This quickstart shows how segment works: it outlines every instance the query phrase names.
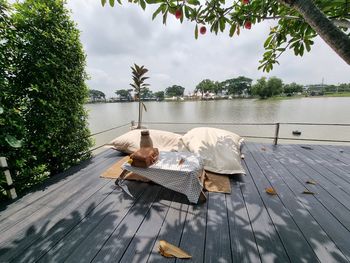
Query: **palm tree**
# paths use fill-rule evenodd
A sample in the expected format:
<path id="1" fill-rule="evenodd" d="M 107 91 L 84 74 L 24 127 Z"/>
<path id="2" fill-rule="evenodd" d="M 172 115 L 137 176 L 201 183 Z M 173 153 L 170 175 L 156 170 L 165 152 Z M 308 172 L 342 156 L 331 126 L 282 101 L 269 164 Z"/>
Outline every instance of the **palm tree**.
<path id="1" fill-rule="evenodd" d="M 135 64 L 134 63 L 134 67 L 131 67 L 132 71 L 132 75 L 133 83 L 130 84 L 134 89 L 136 99 L 138 99 L 139 103 L 139 109 L 138 124 L 137 129 L 141 129 L 142 115 L 142 109 L 143 107 L 146 112 L 147 110 L 145 105 L 142 101 L 142 93 L 146 90 L 149 85 L 143 82 L 150 77 L 148 77 L 143 76 L 149 71 L 143 66 L 139 66 Z"/>

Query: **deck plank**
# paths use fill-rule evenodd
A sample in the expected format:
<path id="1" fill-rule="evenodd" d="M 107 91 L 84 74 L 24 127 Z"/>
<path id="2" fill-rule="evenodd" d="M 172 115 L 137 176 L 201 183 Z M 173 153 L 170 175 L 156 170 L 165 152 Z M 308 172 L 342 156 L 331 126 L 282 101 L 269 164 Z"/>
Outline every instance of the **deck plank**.
<path id="1" fill-rule="evenodd" d="M 200 205 L 189 204 L 185 196 L 165 189 L 159 186 L 137 182 L 129 182 L 129 187 L 135 198 L 131 198 L 114 185 L 114 181 L 98 178 L 100 174 L 119 159 L 121 155 L 117 152 L 108 150 L 89 161 L 49 180 L 46 184 L 19 199 L 11 204 L 0 207 L 0 261 L 27 262 L 101 262 L 247 262 L 350 262 L 350 180 L 348 168 L 350 161 L 350 147 L 309 145 L 313 150 L 304 149 L 299 146 L 287 145 L 274 146 L 265 144 L 247 143 L 243 165 L 248 175 L 230 178 L 232 194 L 208 193 L 208 202 Z M 162 257 L 158 251 L 158 242 L 161 238 L 183 249 L 194 257 L 189 260 L 170 259 Z M 278 192 L 278 196 L 268 196 L 263 189 L 272 185 Z M 306 189 L 316 192 L 316 195 L 306 195 L 301 193 Z M 304 184 L 309 179 L 316 180 L 316 185 Z"/>
<path id="2" fill-rule="evenodd" d="M 164 221 L 156 240 L 157 240 L 153 247 L 151 252 L 148 257 L 147 262 L 160 262 L 164 261 L 164 257 L 160 255 L 158 247 L 159 247 L 159 241 L 164 240 L 176 246 L 180 246 L 181 239 L 189 207 L 188 199 L 182 194 L 175 193 L 174 199 L 170 206 L 169 210 Z M 166 262 L 175 262 L 175 259 L 169 258 Z M 182 248 L 185 250 L 187 248 Z"/>
<path id="3" fill-rule="evenodd" d="M 65 262 L 77 262 L 77 260 L 81 262 L 91 262 L 100 252 L 105 253 L 109 248 L 113 249 L 113 241 L 117 243 L 115 249 L 121 248 L 118 242 L 118 237 L 123 238 L 127 232 L 129 223 L 128 220 L 134 216 L 138 219 L 146 214 L 148 210 L 148 206 L 152 200 L 158 194 L 159 188 L 155 189 L 151 187 L 146 187 L 146 190 L 138 199 L 126 198 L 125 201 L 121 202 L 122 206 L 121 208 L 117 207 L 115 213 L 113 213 L 109 216 L 105 218 L 87 235 L 85 239 L 76 246 L 74 250 L 65 260 Z M 111 259 L 108 256 L 105 260 Z M 110 257 L 113 254 L 111 250 Z M 135 222 L 133 219 L 131 223 Z M 106 254 L 100 254 L 101 256 Z"/>
<path id="4" fill-rule="evenodd" d="M 129 263 L 132 262 L 146 262 L 149 255 L 156 242 L 156 238 L 168 212 L 170 207 L 171 202 L 174 196 L 174 191 L 168 191 L 163 189 L 159 197 L 153 204 L 150 210 L 146 221 L 145 219 L 133 238 L 131 242 L 120 261 L 121 262 Z"/>
<path id="5" fill-rule="evenodd" d="M 346 258 L 336 246 L 329 236 L 324 232 L 322 228 L 314 218 L 307 208 L 299 199 L 299 194 L 294 193 L 291 186 L 295 187 L 303 188 L 304 185 L 291 176 L 288 176 L 288 170 L 277 160 L 279 159 L 273 157 L 272 154 L 259 152 L 259 148 L 254 147 L 256 149 L 250 148 L 251 152 L 254 152 L 254 155 L 266 177 L 274 188 L 278 192 L 278 196 L 286 207 L 300 230 L 302 231 L 304 237 L 312 248 L 319 261 L 324 262 L 347 262 Z M 303 253 L 302 252 L 300 257 L 307 262 L 315 261 L 314 256 Z"/>
<path id="6" fill-rule="evenodd" d="M 90 213 L 86 214 L 82 221 L 76 224 L 74 228 L 57 242 L 50 247 L 40 259 L 39 262 L 62 262 L 75 250 L 78 245 L 84 241 L 95 228 L 105 225 L 104 230 L 110 229 L 110 223 L 124 215 L 132 205 L 132 203 L 137 201 L 140 196 L 146 189 L 146 184 L 140 184 L 129 182 L 129 188 L 132 192 L 136 200 L 133 200 L 118 188 L 110 195 Z"/>
<path id="7" fill-rule="evenodd" d="M 316 191 L 316 186 L 306 185 L 305 181 L 310 179 L 310 174 L 304 171 L 303 167 L 301 162 L 295 158 L 292 158 L 290 150 L 286 147 L 282 147 L 274 148 L 270 147 L 270 151 L 265 153 L 269 160 L 276 165 L 276 160 L 283 166 L 278 166 L 284 171 L 277 170 L 278 174 L 287 182 L 290 188 L 307 209 L 308 211 L 327 235 L 335 244 L 340 251 L 346 256 L 347 260 L 350 260 L 349 242 L 348 239 L 350 237 L 349 232 L 337 219 L 334 215 L 329 212 L 330 207 L 324 206 L 319 200 L 317 195 L 306 195 L 301 193 L 306 189 L 313 191 Z M 342 256 L 338 253 L 332 253 L 333 256 L 341 261 Z M 317 235 L 315 238 L 315 243 L 323 241 L 322 239 L 318 239 Z"/>
<path id="8" fill-rule="evenodd" d="M 258 249 L 248 213 L 242 192 L 241 187 L 244 187 L 244 177 L 243 179 L 239 176 L 235 175 L 231 180 L 231 187 L 232 191 L 231 195 L 226 195 L 227 201 L 227 205 L 229 222 L 232 257 L 232 261 L 235 262 L 249 263 L 252 262 L 260 262 L 260 258 Z"/>
<path id="9" fill-rule="evenodd" d="M 288 262 L 290 261 L 288 256 L 278 234 L 263 202 L 256 188 L 252 179 L 252 175 L 250 171 L 247 167 L 245 160 L 242 165 L 246 171 L 245 183 L 241 188 L 247 209 L 258 248 L 261 260 L 261 261 L 266 262 L 273 262 L 279 260 L 282 262 Z"/>
<path id="10" fill-rule="evenodd" d="M 46 213 L 41 209 L 48 210 L 51 208 L 55 208 L 65 202 L 70 198 L 78 193 L 84 192 L 91 185 L 97 184 L 102 181 L 99 178 L 99 172 L 107 166 L 112 165 L 119 157 L 117 156 L 113 158 L 104 159 L 98 159 L 96 165 L 93 165 L 89 168 L 84 169 L 78 172 L 76 176 L 72 176 L 66 180 L 62 181 L 59 186 L 50 188 L 44 191 L 39 191 L 37 195 L 32 195 L 26 196 L 17 202 L 22 202 L 19 209 L 9 209 L 12 211 L 4 215 L 0 224 L 0 231 L 4 231 L 19 224 L 23 227 L 23 224 L 26 224 L 28 218 L 35 214 L 41 214 Z"/>
<path id="11" fill-rule="evenodd" d="M 210 192 L 208 196 L 207 228 L 206 229 L 206 239 L 204 251 L 205 251 L 204 260 L 206 262 L 232 262 L 231 247 L 229 232 L 227 209 L 225 194 L 215 193 Z"/>
<path id="12" fill-rule="evenodd" d="M 256 152 L 248 143 L 249 152 L 245 153 L 245 161 L 251 174 L 253 174 L 252 178 L 273 223 L 281 240 L 290 260 L 293 262 L 315 262 L 318 260 L 313 250 L 298 226 L 296 224 L 295 220 L 292 216 L 292 212 L 284 206 L 288 203 L 291 204 L 296 202 L 295 198 L 291 195 L 284 199 L 280 197 L 287 193 L 281 191 L 280 195 L 273 196 L 269 195 L 265 192 L 265 188 L 272 187 L 276 180 L 275 177 L 271 177 L 268 181 L 263 172 L 268 173 L 270 172 L 264 168 L 264 171 L 261 170 L 262 165 L 260 157 L 257 150 Z"/>
<path id="13" fill-rule="evenodd" d="M 92 169 L 103 162 L 111 158 L 121 158 L 121 154 L 115 151 L 108 150 L 96 156 L 89 160 L 85 161 L 78 165 L 70 168 L 66 171 L 50 178 L 44 183 L 40 186 L 36 187 L 30 192 L 24 196 L 21 196 L 14 202 L 0 206 L 0 224 L 2 224 L 3 220 L 7 218 L 36 203 L 45 203 L 42 198 L 51 198 L 53 194 L 68 185 L 72 184 L 75 180 L 79 180 L 80 176 L 86 177 L 86 172 Z"/>

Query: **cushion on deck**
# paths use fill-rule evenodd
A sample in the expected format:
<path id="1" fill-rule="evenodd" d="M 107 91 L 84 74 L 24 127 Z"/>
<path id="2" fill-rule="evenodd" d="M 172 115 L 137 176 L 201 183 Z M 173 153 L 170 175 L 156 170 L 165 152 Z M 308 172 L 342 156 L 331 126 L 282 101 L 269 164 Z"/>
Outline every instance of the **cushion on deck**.
<path id="1" fill-rule="evenodd" d="M 236 134 L 225 130 L 215 128 L 203 127 L 199 128 L 195 128 L 186 133 L 180 140 L 179 147 L 179 151 L 187 151 L 198 154 L 202 158 L 204 165 L 204 169 L 215 173 L 224 174 L 246 174 L 241 164 L 240 149 L 243 142 L 243 138 Z"/>
<path id="2" fill-rule="evenodd" d="M 120 136 L 113 140 L 107 145 L 112 147 L 117 150 L 125 153 L 130 154 L 134 152 L 140 148 L 141 129 L 137 129 L 128 132 Z M 151 138 L 153 142 L 153 147 L 157 148 L 161 151 L 176 151 L 178 146 L 179 140 L 181 136 L 177 134 L 171 132 L 158 130 L 149 130 Z"/>

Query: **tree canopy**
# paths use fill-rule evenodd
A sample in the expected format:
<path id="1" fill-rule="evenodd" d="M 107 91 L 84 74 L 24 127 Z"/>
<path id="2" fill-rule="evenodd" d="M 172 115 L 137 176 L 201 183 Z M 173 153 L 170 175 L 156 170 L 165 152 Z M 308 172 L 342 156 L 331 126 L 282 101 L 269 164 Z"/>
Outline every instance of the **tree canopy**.
<path id="1" fill-rule="evenodd" d="M 256 84 L 253 85 L 252 89 L 252 93 L 253 95 L 257 95 L 262 98 L 268 98 L 277 95 L 281 94 L 283 90 L 283 84 L 282 80 L 276 77 L 272 77 L 267 80 L 266 81 L 266 77 L 261 77 L 263 78 L 258 79 Z"/>
<path id="2" fill-rule="evenodd" d="M 174 86 L 168 87 L 165 89 L 165 96 L 170 97 L 180 97 L 184 95 L 185 88 L 181 86 L 177 85 L 172 85 Z"/>
<path id="3" fill-rule="evenodd" d="M 20 191 L 36 183 L 49 175 L 53 175 L 73 165 L 90 156 L 89 149 L 91 145 L 87 121 L 87 114 L 84 107 L 88 92 L 85 82 L 87 76 L 85 72 L 85 56 L 79 38 L 80 33 L 75 24 L 70 18 L 69 11 L 65 8 L 63 0 L 27 0 L 13 5 L 14 13 L 9 10 L 2 12 L 6 4 L 5 0 L 0 0 L 0 37 L 1 53 L 0 82 L 1 86 L 0 99 L 1 107 L 6 115 L 4 122 L 7 132 L 17 139 L 21 139 L 22 147 L 17 148 L 1 147 L 0 155 L 7 157 L 9 166 L 13 173 L 15 186 Z"/>
<path id="4" fill-rule="evenodd" d="M 103 100 L 107 99 L 105 98 L 105 94 L 101 91 L 92 89 L 90 90 L 89 91 L 89 96 L 92 100 L 93 101 L 100 100 L 104 99 Z"/>
<path id="5" fill-rule="evenodd" d="M 240 95 L 244 93 L 242 92 L 247 92 L 245 93 L 249 94 L 251 93 L 250 89 L 251 90 L 252 79 L 243 76 L 239 76 L 239 77 L 226 80 L 222 82 L 222 86 L 227 90 L 228 94 L 236 94 Z"/>
<path id="6" fill-rule="evenodd" d="M 260 68 L 268 72 L 273 69 L 273 65 L 278 63 L 278 58 L 287 50 L 292 49 L 295 55 L 299 56 L 303 56 L 305 50 L 309 52 L 314 42 L 313 40 L 318 34 L 346 63 L 350 64 L 350 40 L 349 36 L 350 18 L 350 5 L 347 0 L 235 0 L 230 2 L 225 0 L 211 0 L 207 1 L 191 0 L 182 1 L 174 0 L 133 0 L 132 2 L 140 5 L 143 10 L 148 4 L 158 6 L 151 19 L 161 15 L 165 25 L 169 14 L 173 15 L 182 22 L 185 18 L 195 24 L 194 33 L 196 39 L 199 33 L 205 34 L 208 28 L 216 34 L 219 32 L 227 32 L 231 37 L 240 35 L 241 29 L 249 30 L 257 23 L 262 21 L 271 19 L 276 20 L 276 25 L 271 28 L 268 36 L 264 44 L 265 52 L 260 62 Z M 114 6 L 115 0 L 109 0 L 109 5 Z M 103 6 L 108 0 L 101 0 Z M 120 5 L 121 0 L 117 0 Z"/>

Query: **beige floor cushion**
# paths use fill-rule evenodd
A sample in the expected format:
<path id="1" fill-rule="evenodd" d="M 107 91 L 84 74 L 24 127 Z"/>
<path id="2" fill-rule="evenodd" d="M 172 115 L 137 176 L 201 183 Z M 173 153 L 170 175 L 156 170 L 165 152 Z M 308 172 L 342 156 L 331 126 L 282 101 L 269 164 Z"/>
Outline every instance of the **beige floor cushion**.
<path id="1" fill-rule="evenodd" d="M 113 140 L 109 143 L 107 145 L 117 150 L 125 153 L 130 154 L 140 148 L 141 129 L 137 129 L 128 132 L 120 136 Z M 153 142 L 153 147 L 158 148 L 159 151 L 177 151 L 178 144 L 181 137 L 182 136 L 171 132 L 158 130 L 149 130 L 151 138 Z"/>
<path id="2" fill-rule="evenodd" d="M 215 173 L 224 174 L 246 174 L 241 164 L 240 149 L 243 142 L 243 138 L 236 134 L 225 130 L 206 127 L 202 127 L 198 128 L 195 128 L 186 133 L 180 140 L 179 147 L 179 151 L 187 151 L 198 154 L 203 159 L 204 169 Z"/>

